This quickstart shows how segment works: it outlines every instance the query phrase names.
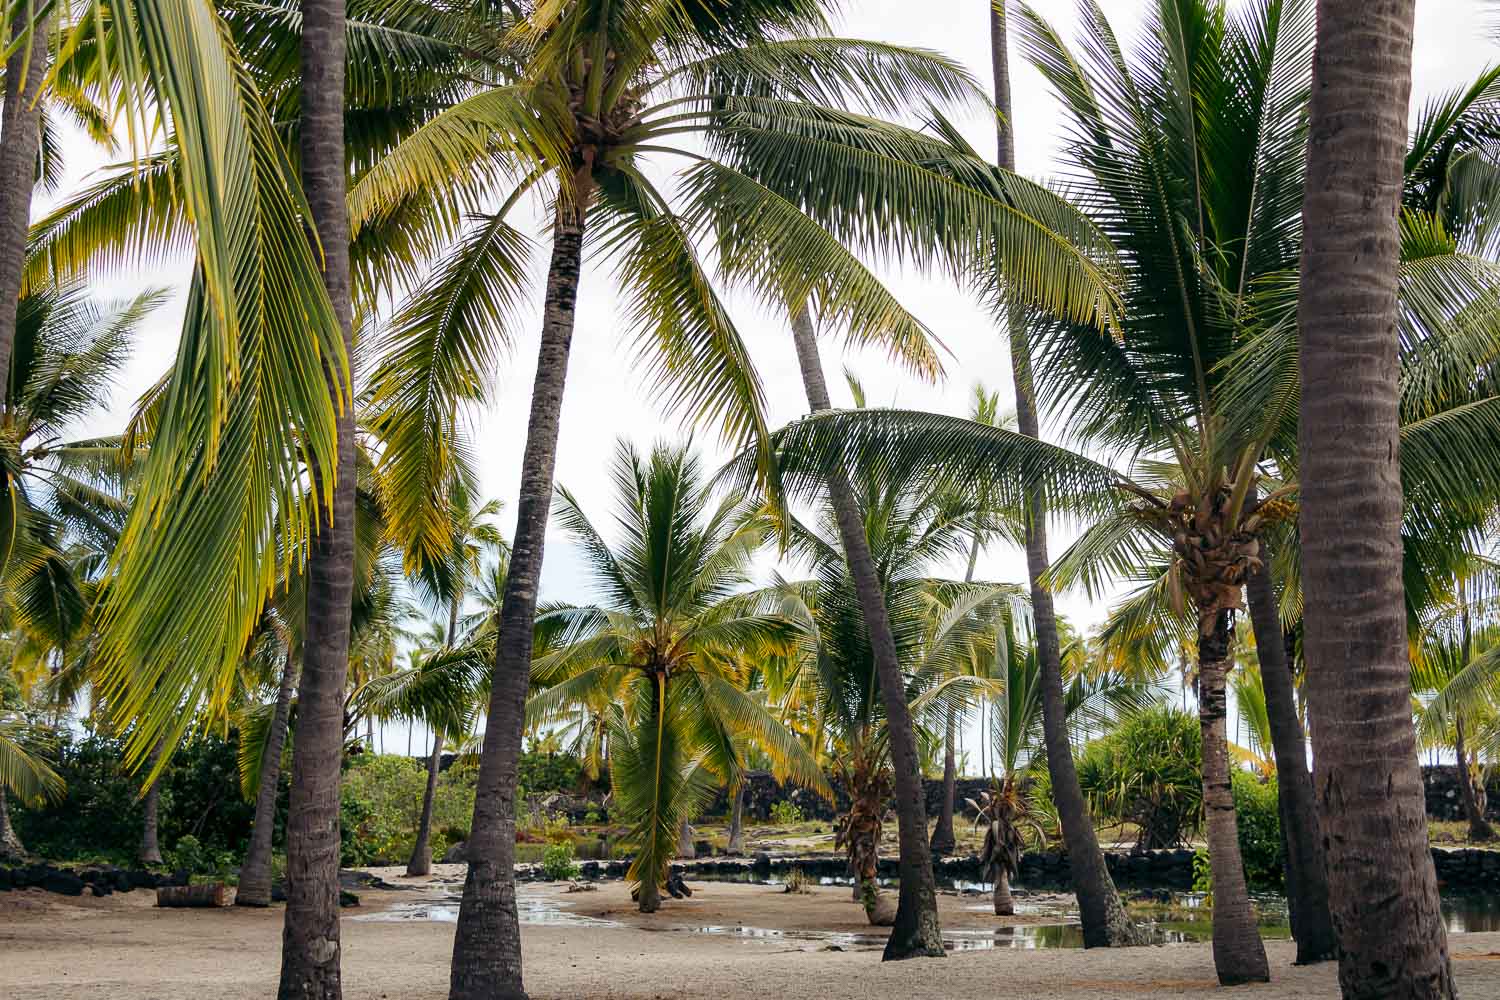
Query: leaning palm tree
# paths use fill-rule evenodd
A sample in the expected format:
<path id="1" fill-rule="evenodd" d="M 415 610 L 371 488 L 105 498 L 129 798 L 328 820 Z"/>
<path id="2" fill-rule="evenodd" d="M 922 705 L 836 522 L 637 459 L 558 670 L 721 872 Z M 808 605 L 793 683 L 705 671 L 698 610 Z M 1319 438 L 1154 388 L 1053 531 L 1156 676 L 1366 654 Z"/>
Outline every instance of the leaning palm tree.
<path id="1" fill-rule="evenodd" d="M 1039 490 L 1029 498 L 1022 527 L 1042 676 L 1043 718 L 1048 745 L 1048 768 L 1062 831 L 1069 850 L 1071 879 L 1079 902 L 1086 946 L 1142 944 L 1145 938 L 1126 917 L 1106 865 L 1076 773 L 1063 722 L 1064 703 L 1061 648 L 1051 593 L 1043 583 L 1049 564 L 1046 497 Z M 997 162 L 1002 169 L 1015 170 L 1014 112 L 1010 83 L 1007 0 L 989 0 L 994 95 L 997 109 Z M 1040 440 L 1036 390 L 1024 308 L 1012 297 L 1003 297 L 1019 432 Z"/>
<path id="2" fill-rule="evenodd" d="M 613 812 L 629 825 L 637 850 L 626 878 L 633 883 L 641 912 L 657 911 L 680 829 L 721 781 L 736 787 L 744 770 L 747 743 L 769 755 L 779 773 L 831 796 L 821 769 L 802 743 L 741 687 L 752 662 L 795 643 L 796 624 L 764 608 L 766 595 L 746 591 L 750 561 L 766 540 L 769 524 L 762 512 L 739 497 L 714 502 L 705 484 L 701 463 L 684 447 L 659 446 L 647 457 L 622 443 L 614 464 L 620 538 L 613 545 L 606 541 L 568 491 L 559 490 L 559 518 L 585 553 L 602 599 L 601 604 L 552 609 L 543 618 L 564 626 L 565 645 L 535 660 L 531 681 L 542 689 L 527 702 L 528 716 L 539 722 L 572 705 L 606 696 L 613 705 L 608 715 Z"/>
<path id="3" fill-rule="evenodd" d="M 1405 602 L 1400 582 L 1402 505 L 1397 326 L 1400 237 L 1398 218 L 1411 72 L 1413 0 L 1381 0 L 1374 4 L 1335 0 L 1320 4 L 1303 215 L 1305 228 L 1298 307 L 1301 376 L 1299 452 L 1302 485 L 1300 525 L 1309 703 L 1315 751 L 1314 768 L 1326 836 L 1331 905 L 1338 919 L 1340 980 L 1346 998 L 1448 998 L 1456 995 L 1426 835 L 1422 791 L 1410 711 Z"/>
<path id="4" fill-rule="evenodd" d="M 455 315 L 451 290 L 460 290 L 461 321 L 451 325 L 471 348 L 453 385 L 506 339 L 495 331 L 521 283 L 520 242 L 504 218 L 523 193 L 537 186 L 549 194 L 554 220 L 542 339 L 509 585 L 476 810 L 474 852 L 456 939 L 452 991 L 456 998 L 520 983 L 517 935 L 508 900 L 509 854 L 502 803 L 519 744 L 529 639 L 579 273 L 587 233 L 614 261 L 630 302 L 629 317 L 669 403 L 694 415 L 721 422 L 729 438 L 748 441 L 764 432 L 763 395 L 739 335 L 697 259 L 694 230 L 749 204 L 762 220 L 771 219 L 782 246 L 800 245 L 795 265 L 817 278 L 782 285 L 782 302 L 795 315 L 821 289 L 834 289 L 823 306 L 833 314 L 883 319 L 890 301 L 824 278 L 831 237 L 801 214 L 770 175 L 810 164 L 827 199 L 825 216 L 869 237 L 897 215 L 911 232 L 903 245 L 977 256 L 1001 250 L 1017 277 L 1046 273 L 1043 260 L 1057 264 L 1058 279 L 1033 297 L 1088 316 L 1110 295 L 1089 258 L 1038 225 L 1028 209 L 1056 207 L 1021 184 L 1013 197 L 977 197 L 952 188 L 948 164 L 923 164 L 923 153 L 941 143 L 827 106 L 847 89 L 887 108 L 918 97 L 948 100 L 966 91 L 968 79 L 950 63 L 928 53 L 819 36 L 824 26 L 818 0 L 695 3 L 578 1 L 509 9 L 520 17 L 500 30 L 485 24 L 475 46 L 495 56 L 486 71 L 499 81 L 437 115 L 353 190 L 356 229 L 393 213 L 425 185 L 457 184 L 465 192 L 499 174 L 512 186 L 497 211 L 484 214 L 410 310 L 409 331 L 427 331 Z M 649 157 L 677 154 L 690 164 L 686 206 L 679 211 L 642 169 Z M 913 900 L 909 931 L 893 935 L 890 956 L 937 949 L 930 897 L 919 937 Z M 420 334 L 390 369 L 385 383 L 394 398 L 413 386 L 403 361 L 426 367 Z M 908 842 L 920 820 L 916 798 L 903 795 L 900 808 Z M 498 151 L 473 136 L 519 135 L 528 148 Z M 913 877 L 925 870 L 923 850 L 909 846 Z M 471 296 L 477 280 L 501 295 Z M 686 135 L 708 140 L 708 158 Z M 849 178 L 860 177 L 866 190 L 855 195 Z"/>
<path id="5" fill-rule="evenodd" d="M 1010 585 L 940 580 L 928 575 L 935 562 L 967 554 L 974 534 L 995 531 L 994 512 L 942 490 L 921 489 L 918 482 L 883 482 L 872 468 L 852 465 L 842 475 L 855 492 L 861 539 L 871 555 L 900 668 L 903 715 L 938 732 L 946 729 L 946 719 L 988 689 L 985 675 L 964 667 L 976 659 L 992 661 L 998 638 L 1017 614 L 1020 595 Z M 813 579 L 780 585 L 788 613 L 803 622 L 806 635 L 794 675 L 783 683 L 807 691 L 816 707 L 819 739 L 825 739 L 851 798 L 850 810 L 839 819 L 837 842 L 846 852 L 857 897 L 871 907 L 882 821 L 891 790 L 896 787 L 895 722 L 890 717 L 857 583 L 846 561 L 842 528 L 826 467 L 815 474 L 820 488 L 812 492 L 821 508 L 817 523 L 791 522 L 792 553 L 813 565 Z M 926 727 L 920 727 L 913 736 L 930 740 Z"/>

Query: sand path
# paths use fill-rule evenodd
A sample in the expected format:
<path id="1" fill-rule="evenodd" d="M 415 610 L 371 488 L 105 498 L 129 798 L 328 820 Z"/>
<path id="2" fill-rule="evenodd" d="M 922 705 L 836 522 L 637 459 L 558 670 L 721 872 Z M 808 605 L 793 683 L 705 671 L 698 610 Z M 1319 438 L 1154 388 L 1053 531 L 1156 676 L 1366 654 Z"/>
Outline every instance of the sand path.
<path id="1" fill-rule="evenodd" d="M 702 883 L 692 901 L 669 901 L 654 918 L 632 913 L 623 887 L 615 882 L 594 893 L 564 894 L 555 887 L 524 887 L 523 901 L 609 923 L 536 925 L 523 928 L 527 984 L 534 1000 L 652 1000 L 691 997 L 883 1000 L 1003 995 L 1040 1000 L 1158 997 L 1246 996 L 1263 1000 L 1338 996 L 1333 966 L 1294 968 L 1290 943 L 1270 942 L 1271 985 L 1217 990 L 1208 945 L 1175 945 L 1114 952 L 999 948 L 955 952 L 945 959 L 883 964 L 865 936 L 871 933 L 843 888 L 792 896 L 764 886 Z M 275 994 L 282 910 L 160 910 L 146 892 L 74 899 L 28 890 L 0 894 L 0 996 L 12 1000 L 257 1000 Z M 349 1000 L 443 1000 L 454 925 L 442 922 L 358 919 L 442 893 L 443 885 L 413 891 L 367 892 L 342 923 L 344 995 Z M 1450 939 L 1461 996 L 1500 997 L 1500 933 L 1456 935 Z M 972 908 L 980 900 L 943 897 L 945 928 L 994 931 L 996 919 Z M 787 927 L 790 937 L 754 938 L 698 933 L 685 928 L 725 926 Z M 860 936 L 843 951 L 825 951 L 828 941 L 799 939 L 797 929 L 836 930 Z"/>

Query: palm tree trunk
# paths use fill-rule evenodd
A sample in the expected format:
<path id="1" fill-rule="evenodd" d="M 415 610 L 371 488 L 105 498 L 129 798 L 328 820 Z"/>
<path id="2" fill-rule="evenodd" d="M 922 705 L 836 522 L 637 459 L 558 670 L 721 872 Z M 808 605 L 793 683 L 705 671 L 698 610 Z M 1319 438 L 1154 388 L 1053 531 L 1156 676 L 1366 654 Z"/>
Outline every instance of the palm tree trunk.
<path id="1" fill-rule="evenodd" d="M 500 632 L 468 850 L 469 867 L 458 921 L 450 975 L 450 1000 L 506 1000 L 525 997 L 513 869 L 515 830 L 514 800 L 531 658 L 537 589 L 542 566 L 544 537 L 551 500 L 562 400 L 571 343 L 585 229 L 584 193 L 574 205 L 559 208 L 545 298 L 543 324 L 518 501 L 516 535 L 500 613 Z"/>
<path id="2" fill-rule="evenodd" d="M 143 801 L 142 839 L 138 853 L 138 860 L 145 865 L 159 865 L 163 861 L 158 840 L 159 796 L 160 782 L 166 778 L 164 772 L 146 789 Z M 147 773 L 153 772 L 165 748 L 165 736 L 155 746 L 148 760 Z"/>
<path id="3" fill-rule="evenodd" d="M 1469 839 L 1474 842 L 1494 839 L 1494 830 L 1484 817 L 1483 788 L 1476 789 L 1474 775 L 1471 770 L 1464 725 L 1461 718 L 1455 721 L 1455 751 L 1460 791 L 1469 827 Z"/>
<path id="4" fill-rule="evenodd" d="M 262 907 L 270 906 L 272 885 L 271 870 L 276 804 L 278 795 L 281 764 L 290 711 L 290 706 L 296 683 L 295 649 L 289 645 L 266 743 L 262 753 L 251 838 L 239 875 L 239 883 L 235 898 L 236 905 Z"/>
<path id="5" fill-rule="evenodd" d="M 18 306 L 27 247 L 32 197 L 36 179 L 40 131 L 41 103 L 37 100 L 47 68 L 48 38 L 52 16 L 36 27 L 29 45 L 19 46 L 7 61 L 3 109 L 0 113 L 0 373 L 8 372 L 16 330 Z M 27 22 L 26 7 L 23 3 L 12 21 L 13 30 L 21 30 Z"/>
<path id="6" fill-rule="evenodd" d="M 341 1000 L 338 867 L 340 859 L 340 787 L 346 682 L 354 574 L 355 462 L 354 406 L 346 399 L 337 414 L 337 462 L 331 508 L 324 510 L 307 559 L 306 620 L 298 701 L 299 711 L 287 829 L 287 898 L 279 991 L 279 1000 Z M 323 263 L 323 278 L 352 366 L 353 330 L 343 113 L 346 41 L 344 0 L 302 0 L 301 175 Z M 340 399 L 337 373 L 325 370 L 331 396 Z M 328 470 L 314 469 L 315 496 L 324 487 Z"/>
<path id="7" fill-rule="evenodd" d="M 1014 903 L 1010 887 L 1010 873 L 1002 864 L 998 870 L 992 893 L 994 914 L 998 916 L 1014 916 Z"/>
<path id="8" fill-rule="evenodd" d="M 0 862 L 18 863 L 26 860 L 27 852 L 12 824 L 8 806 L 8 801 L 5 788 L 0 785 Z"/>
<path id="9" fill-rule="evenodd" d="M 956 787 L 955 721 L 951 712 L 946 725 L 942 798 L 939 817 L 933 831 L 929 846 L 933 855 L 940 857 L 953 853 L 956 847 L 953 825 Z"/>
<path id="10" fill-rule="evenodd" d="M 742 782 L 732 787 L 731 796 L 732 801 L 730 826 L 728 836 L 727 853 L 732 855 L 744 853 L 744 828 L 743 824 L 744 802 L 744 787 Z"/>
<path id="11" fill-rule="evenodd" d="M 1285 877 L 1292 931 L 1298 946 L 1296 964 L 1307 964 L 1334 958 L 1337 945 L 1328 904 L 1328 886 L 1311 779 L 1306 757 L 1305 734 L 1297 712 L 1291 669 L 1287 654 L 1269 565 L 1250 573 L 1246 585 L 1249 611 L 1255 640 L 1277 772 L 1279 813 L 1287 858 Z"/>
<path id="12" fill-rule="evenodd" d="M 1427 828 L 1412 714 L 1402 568 L 1397 293 L 1400 242 L 1398 215 L 1407 140 L 1414 0 L 1320 0 L 1310 106 L 1299 303 L 1299 475 L 1307 689 L 1313 744 L 1314 784 L 1326 853 L 1331 908 L 1339 937 L 1340 982 L 1345 998 L 1451 998 L 1455 993 Z"/>
<path id="13" fill-rule="evenodd" d="M 1221 986 L 1269 981 L 1268 963 L 1248 894 L 1239 844 L 1227 749 L 1225 680 L 1227 675 L 1231 632 L 1228 611 L 1219 611 L 1212 634 L 1199 637 L 1199 709 L 1202 740 L 1203 801 L 1213 885 L 1212 938 L 1214 961 Z"/>
<path id="14" fill-rule="evenodd" d="M 435 802 L 435 797 L 441 765 L 441 753 L 444 741 L 442 733 L 435 730 L 433 736 L 433 747 L 428 760 L 427 777 L 416 840 L 406 870 L 406 876 L 422 876 L 431 874 L 432 856 L 430 844 L 430 834 Z"/>
<path id="15" fill-rule="evenodd" d="M 930 848 L 933 854 L 940 857 L 953 853 L 957 846 L 953 830 L 953 820 L 956 802 L 956 755 L 955 748 L 957 719 L 950 713 L 946 726 L 944 750 L 945 751 L 941 811 L 930 842 Z M 972 537 L 965 578 L 966 583 L 972 582 L 981 548 L 980 534 L 976 531 Z M 981 702 L 981 715 L 984 708 Z"/>
<path id="16" fill-rule="evenodd" d="M 857 502 L 843 470 L 829 470 L 829 492 L 844 550 L 869 633 L 878 681 L 886 714 L 893 769 L 900 850 L 900 889 L 897 917 L 883 955 L 885 960 L 944 955 L 930 855 L 924 795 L 912 723 L 906 701 L 906 691 L 887 614 L 884 597 Z M 814 412 L 832 409 L 816 344 L 812 316 L 804 303 L 796 311 L 791 325 L 809 405 Z"/>
<path id="17" fill-rule="evenodd" d="M 1071 881 L 1078 900 L 1085 947 L 1119 947 L 1149 943 L 1149 935 L 1129 920 L 1108 871 L 1078 779 L 1067 730 L 1059 638 L 1052 595 L 1041 582 L 1049 567 L 1045 501 L 1040 491 L 1033 491 L 1027 503 L 1026 552 L 1042 693 L 1043 727 L 1048 769 L 1070 865 Z M 998 164 L 1007 170 L 1015 170 L 1013 109 L 1010 94 L 1005 3 L 990 3 L 991 43 L 996 105 L 1001 114 L 997 124 Z M 1008 317 L 1012 374 L 1015 391 L 1018 431 L 1025 436 L 1041 440 L 1023 312 L 1012 308 Z"/>

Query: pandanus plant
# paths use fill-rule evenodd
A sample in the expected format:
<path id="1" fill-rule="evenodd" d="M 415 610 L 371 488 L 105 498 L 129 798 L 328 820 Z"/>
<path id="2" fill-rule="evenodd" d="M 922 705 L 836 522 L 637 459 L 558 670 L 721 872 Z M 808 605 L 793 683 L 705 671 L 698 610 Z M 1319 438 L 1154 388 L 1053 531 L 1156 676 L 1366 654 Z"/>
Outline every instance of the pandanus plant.
<path id="1" fill-rule="evenodd" d="M 976 814 L 975 827 L 983 823 L 986 827 L 986 833 L 979 855 L 981 866 L 993 883 L 993 899 L 994 913 L 1000 916 L 1014 915 L 1014 904 L 1010 888 L 1010 879 L 1018 872 L 1026 841 L 1026 829 L 1031 828 L 1041 841 L 1045 841 L 1045 833 L 1033 815 L 1032 805 L 1015 773 L 994 780 L 992 788 L 981 793 L 979 800 L 965 799 Z"/>

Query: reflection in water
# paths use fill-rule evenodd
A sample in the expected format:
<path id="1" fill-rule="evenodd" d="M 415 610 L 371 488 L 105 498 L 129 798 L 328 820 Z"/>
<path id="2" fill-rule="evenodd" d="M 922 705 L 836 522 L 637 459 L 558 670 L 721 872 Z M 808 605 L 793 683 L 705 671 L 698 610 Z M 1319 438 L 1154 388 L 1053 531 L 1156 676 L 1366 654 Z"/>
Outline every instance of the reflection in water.
<path id="1" fill-rule="evenodd" d="M 526 925 L 618 927 L 618 923 L 576 913 L 561 907 L 554 901 L 529 892 L 522 888 L 517 899 L 519 922 Z M 450 891 L 441 897 L 400 904 L 388 910 L 357 916 L 352 919 L 372 921 L 411 921 L 456 922 L 461 898 L 460 894 Z"/>
<path id="2" fill-rule="evenodd" d="M 1018 915 L 1057 919 L 1055 923 L 1000 927 L 991 929 L 952 928 L 943 930 L 944 947 L 953 951 L 1000 949 L 1082 948 L 1082 933 L 1071 897 L 1051 897 L 1038 903 L 1017 899 Z M 850 950 L 879 949 L 885 946 L 884 934 L 792 930 L 730 925 L 706 925 L 693 927 L 647 926 L 644 930 L 693 933 L 785 941 Z M 1211 940 L 1211 916 L 1199 894 L 1185 893 L 1176 895 L 1172 912 L 1150 920 L 1162 944 L 1204 942 Z M 1443 898 L 1442 910 L 1449 933 L 1500 931 L 1500 896 L 1461 895 Z M 522 885 L 517 900 L 520 923 L 530 925 L 618 927 L 622 924 L 573 912 L 547 894 Z M 389 910 L 357 916 L 355 920 L 456 922 L 461 897 L 454 890 L 441 895 L 398 905 Z M 1263 938 L 1289 938 L 1285 900 L 1276 896 L 1254 897 Z M 968 892 L 989 894 L 989 885 L 964 884 Z M 988 901 L 966 909 L 988 911 Z M 823 884 L 835 884 L 836 880 L 822 879 Z"/>

